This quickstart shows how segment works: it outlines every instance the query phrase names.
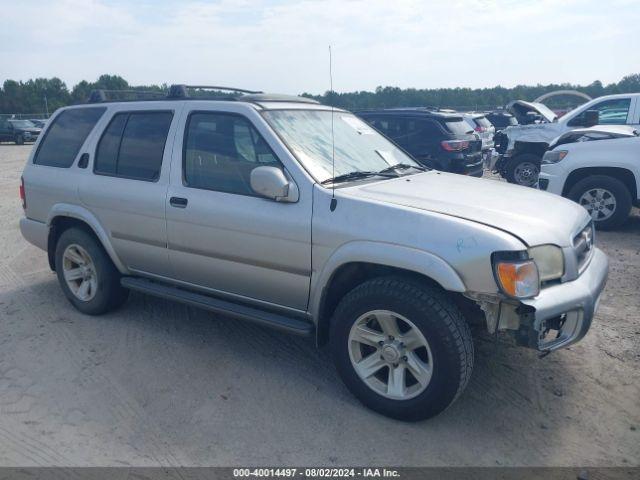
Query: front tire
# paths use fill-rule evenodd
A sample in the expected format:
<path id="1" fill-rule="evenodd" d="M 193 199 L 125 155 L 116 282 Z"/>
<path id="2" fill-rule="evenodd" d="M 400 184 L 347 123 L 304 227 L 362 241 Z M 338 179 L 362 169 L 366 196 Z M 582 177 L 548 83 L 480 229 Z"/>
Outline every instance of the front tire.
<path id="1" fill-rule="evenodd" d="M 128 297 L 128 291 L 120 286 L 120 274 L 96 238 L 84 230 L 77 228 L 70 228 L 62 233 L 56 244 L 55 259 L 56 273 L 63 292 L 74 307 L 83 313 L 91 315 L 100 315 L 116 309 L 124 303 Z"/>
<path id="2" fill-rule="evenodd" d="M 16 135 L 14 139 L 15 144 L 18 145 L 22 145 L 25 143 L 24 138 L 22 135 Z"/>
<path id="3" fill-rule="evenodd" d="M 377 412 L 399 420 L 416 421 L 433 417 L 448 407 L 463 391 L 469 379 L 473 365 L 473 348 L 470 330 L 458 308 L 442 291 L 405 278 L 392 276 L 373 279 L 358 286 L 343 298 L 334 312 L 331 325 L 331 349 L 336 368 L 347 387 L 364 405 Z"/>
<path id="4" fill-rule="evenodd" d="M 537 155 L 526 153 L 515 156 L 508 161 L 505 166 L 505 177 L 508 182 L 524 186 L 533 187 L 539 179 L 541 160 Z"/>
<path id="5" fill-rule="evenodd" d="M 577 182 L 570 190 L 567 197 L 584 207 L 593 219 L 595 227 L 602 230 L 614 229 L 620 227 L 628 218 L 632 205 L 631 195 L 627 187 L 618 179 L 604 175 L 594 175 Z"/>

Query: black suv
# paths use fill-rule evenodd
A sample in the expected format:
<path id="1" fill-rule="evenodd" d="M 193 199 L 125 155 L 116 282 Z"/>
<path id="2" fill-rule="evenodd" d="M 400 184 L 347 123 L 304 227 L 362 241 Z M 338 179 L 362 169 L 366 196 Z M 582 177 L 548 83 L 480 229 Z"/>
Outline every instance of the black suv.
<path id="1" fill-rule="evenodd" d="M 405 150 L 424 166 L 438 170 L 481 177 L 483 173 L 483 167 L 481 150 L 482 142 L 470 126 L 459 113 L 419 107 L 420 108 L 400 108 L 360 111 L 355 113 Z"/>
<path id="2" fill-rule="evenodd" d="M 35 142 L 41 132 L 41 128 L 36 127 L 33 123 L 28 120 L 10 119 L 0 119 L 0 141 L 12 141 L 19 145 L 21 145 L 27 142 Z"/>

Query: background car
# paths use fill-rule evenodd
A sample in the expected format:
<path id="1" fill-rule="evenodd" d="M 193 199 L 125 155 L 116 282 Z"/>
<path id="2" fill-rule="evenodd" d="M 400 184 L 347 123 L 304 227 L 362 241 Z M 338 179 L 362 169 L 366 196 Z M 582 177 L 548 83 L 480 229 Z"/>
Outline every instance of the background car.
<path id="1" fill-rule="evenodd" d="M 591 216 L 596 227 L 604 230 L 616 228 L 622 225 L 628 218 L 632 205 L 640 207 L 640 137 L 634 128 L 626 126 L 601 126 L 568 132 L 552 142 L 550 149 L 543 157 L 538 185 L 540 189 L 572 199 L 584 207 Z"/>
<path id="2" fill-rule="evenodd" d="M 548 148 L 551 141 L 566 132 L 580 128 L 585 128 L 597 125 L 640 125 L 640 92 L 598 97 L 578 107 L 559 118 L 556 113 L 541 103 L 527 102 L 520 100 L 512 102 L 507 107 L 518 119 L 521 124 L 529 122 L 528 118 L 538 118 L 531 124 L 514 126 L 506 128 L 496 135 L 495 146 L 500 156 L 496 164 L 497 171 L 509 182 L 527 186 L 534 186 L 538 179 L 541 159 Z"/>
<path id="3" fill-rule="evenodd" d="M 463 117 L 472 127 L 479 136 L 482 142 L 482 152 L 483 160 L 486 166 L 490 166 L 492 153 L 494 146 L 495 127 L 491 123 L 484 114 L 480 113 L 471 112 L 463 114 Z"/>
<path id="4" fill-rule="evenodd" d="M 393 141 L 415 158 L 419 163 L 427 167 L 449 172 L 481 177 L 483 173 L 482 148 L 482 140 L 461 114 L 450 110 L 444 111 L 422 107 L 412 108 L 382 109 L 356 112 L 356 114 Z"/>
<path id="5" fill-rule="evenodd" d="M 47 122 L 47 119 L 29 119 L 29 121 L 39 128 L 44 128 Z"/>
<path id="6" fill-rule="evenodd" d="M 26 142 L 35 142 L 41 132 L 41 128 L 36 127 L 30 120 L 9 119 L 0 119 L 0 141 L 12 141 L 20 146 Z"/>

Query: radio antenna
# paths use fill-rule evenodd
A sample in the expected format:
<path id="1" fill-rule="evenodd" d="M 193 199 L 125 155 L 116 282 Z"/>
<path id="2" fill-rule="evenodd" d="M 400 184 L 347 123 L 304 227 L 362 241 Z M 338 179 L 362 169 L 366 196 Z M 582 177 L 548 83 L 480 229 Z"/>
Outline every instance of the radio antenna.
<path id="1" fill-rule="evenodd" d="M 332 153 L 332 178 L 335 178 L 335 151 L 334 128 L 334 112 L 333 97 L 331 102 L 331 131 Z M 330 89 L 330 96 L 333 96 L 333 89 L 332 66 L 332 54 L 331 45 L 329 45 L 329 67 Z M 335 184 L 332 180 L 332 196 L 330 204 L 330 211 L 334 211 L 337 205 L 337 200 L 335 197 Z"/>

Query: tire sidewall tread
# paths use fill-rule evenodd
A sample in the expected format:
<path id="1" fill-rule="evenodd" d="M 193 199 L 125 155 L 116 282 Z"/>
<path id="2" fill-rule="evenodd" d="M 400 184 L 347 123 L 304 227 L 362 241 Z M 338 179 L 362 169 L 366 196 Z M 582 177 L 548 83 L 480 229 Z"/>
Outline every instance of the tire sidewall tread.
<path id="1" fill-rule="evenodd" d="M 347 386 L 361 402 L 373 410 L 396 419 L 411 421 L 422 420 L 436 415 L 444 410 L 459 397 L 469 380 L 473 366 L 473 346 L 469 327 L 456 305 L 442 292 L 437 289 L 403 277 L 390 276 L 376 278 L 363 283 L 347 294 L 340 302 L 333 315 L 331 326 L 331 347 L 336 368 Z M 421 330 L 427 339 L 434 359 L 434 370 L 430 383 L 422 393 L 408 400 L 392 400 L 377 394 L 361 380 L 351 365 L 347 343 L 351 325 L 361 314 L 378 309 L 391 310 L 408 318 Z"/>

